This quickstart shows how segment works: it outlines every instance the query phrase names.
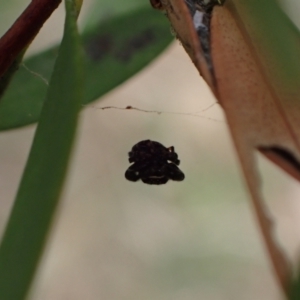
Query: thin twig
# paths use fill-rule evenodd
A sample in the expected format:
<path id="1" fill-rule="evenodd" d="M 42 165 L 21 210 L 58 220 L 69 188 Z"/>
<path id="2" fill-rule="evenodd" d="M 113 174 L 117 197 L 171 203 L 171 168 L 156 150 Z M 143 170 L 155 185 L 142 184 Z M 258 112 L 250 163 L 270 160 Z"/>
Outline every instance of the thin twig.
<path id="1" fill-rule="evenodd" d="M 7 32 L 4 34 L 0 40 L 0 79 L 21 51 L 27 47 L 37 34 L 45 22 L 56 8 L 57 8 L 61 1 L 62 0 L 32 0 L 28 6 Z"/>

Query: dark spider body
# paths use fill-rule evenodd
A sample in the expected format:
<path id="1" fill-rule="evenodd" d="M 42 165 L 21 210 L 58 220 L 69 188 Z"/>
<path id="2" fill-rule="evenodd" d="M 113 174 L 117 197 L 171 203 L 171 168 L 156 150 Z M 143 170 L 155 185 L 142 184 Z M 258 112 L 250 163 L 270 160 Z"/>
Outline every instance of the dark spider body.
<path id="1" fill-rule="evenodd" d="M 169 179 L 177 181 L 182 181 L 185 177 L 182 171 L 177 167 L 180 163 L 178 156 L 175 152 L 173 146 L 166 148 L 161 144 L 157 142 L 149 140 L 145 140 L 134 145 L 129 153 L 129 162 L 133 164 L 129 167 L 125 173 L 125 177 L 129 180 L 134 182 L 140 179 L 145 183 L 158 185 L 167 183 Z"/>

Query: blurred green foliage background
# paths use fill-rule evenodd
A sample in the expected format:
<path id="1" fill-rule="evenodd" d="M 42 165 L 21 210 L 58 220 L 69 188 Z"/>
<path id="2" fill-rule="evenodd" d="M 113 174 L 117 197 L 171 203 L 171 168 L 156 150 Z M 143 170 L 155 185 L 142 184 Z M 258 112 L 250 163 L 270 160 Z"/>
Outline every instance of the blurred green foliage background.
<path id="1" fill-rule="evenodd" d="M 201 299 L 209 300 L 262 299 L 268 300 L 281 299 L 281 295 L 273 276 L 255 221 L 221 109 L 179 44 L 175 42 L 150 65 L 139 73 L 97 101 L 84 108 L 82 112 L 78 136 L 66 185 L 49 243 L 29 298 L 36 300 L 95 299 L 119 300 L 128 299 L 188 300 Z M 128 166 L 127 154 L 133 144 L 144 139 L 155 139 L 167 146 L 174 145 L 181 161 L 181 168 L 187 176 L 184 182 L 170 182 L 163 186 L 150 186 L 126 181 L 123 174 Z M 278 221 L 277 232 L 291 257 L 298 258 L 300 205 L 298 184 L 260 156 L 260 166 L 263 174 L 264 190 L 272 213 Z M 35 124 L 24 128 L 0 132 L 0 182 L 1 192 L 0 227 L 3 232 L 34 134 Z M 100 1 L 85 1 L 80 19 L 81 29 L 92 27 L 100 15 L 103 20 L 150 4 L 145 0 L 117 1 L 104 0 Z M 54 45 L 61 38 L 64 13 L 62 4 L 45 25 L 28 51 L 28 56 Z M 1 24 L 0 29 L 2 34 L 28 3 L 15 0 L 4 3 L 0 15 Z M 147 110 L 166 112 L 158 114 L 113 109 L 101 110 L 103 106 L 125 107 L 129 105 Z M 283 3 L 293 18 L 300 11 L 299 4 L 291 0 Z M 199 114 L 199 116 L 174 114 L 169 112 Z"/>

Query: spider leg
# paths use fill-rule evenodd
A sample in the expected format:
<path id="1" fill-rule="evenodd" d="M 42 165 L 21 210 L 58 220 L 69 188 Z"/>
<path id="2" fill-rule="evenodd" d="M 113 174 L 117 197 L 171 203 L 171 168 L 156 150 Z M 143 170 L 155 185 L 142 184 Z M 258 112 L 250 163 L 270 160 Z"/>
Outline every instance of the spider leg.
<path id="1" fill-rule="evenodd" d="M 170 179 L 176 181 L 180 181 L 184 180 L 185 176 L 184 174 L 176 165 L 172 163 L 169 163 L 165 165 L 166 173 L 169 178 Z"/>
<path id="2" fill-rule="evenodd" d="M 134 163 L 133 165 L 129 166 L 130 167 L 126 170 L 125 175 L 125 177 L 127 180 L 135 182 L 139 180 L 140 179 L 139 164 L 140 163 Z"/>

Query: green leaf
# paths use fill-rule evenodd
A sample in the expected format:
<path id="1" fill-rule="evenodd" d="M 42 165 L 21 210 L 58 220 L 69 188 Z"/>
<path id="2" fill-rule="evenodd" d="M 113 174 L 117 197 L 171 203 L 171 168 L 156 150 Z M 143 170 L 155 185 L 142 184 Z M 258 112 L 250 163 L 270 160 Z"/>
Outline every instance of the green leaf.
<path id="1" fill-rule="evenodd" d="M 143 7 L 150 7 L 149 1 L 141 0 L 126 0 L 126 5 L 124 5 L 124 0 L 113 0 L 115 1 L 107 0 L 93 0 L 93 4 L 89 10 L 88 17 L 84 23 L 85 28 L 93 26 L 99 23 L 99 19 L 106 19 L 108 15 L 111 17 L 116 15 L 125 14 L 131 11 L 134 11 Z"/>
<path id="2" fill-rule="evenodd" d="M 16 58 L 8 69 L 0 79 L 0 98 L 1 98 L 9 84 L 15 73 L 18 69 L 23 58 L 24 54 L 26 50 L 23 50 Z"/>
<path id="3" fill-rule="evenodd" d="M 84 62 L 84 66 L 86 71 L 85 82 L 86 85 L 83 104 L 93 101 L 100 97 L 135 74 L 144 67 L 160 53 L 171 42 L 172 38 L 166 18 L 149 7 L 134 11 L 112 19 L 100 24 L 82 35 L 83 44 L 85 49 Z M 57 48 L 53 48 L 26 60 L 12 81 L 10 86 L 0 103 L 0 130 L 13 128 L 29 124 L 38 121 L 43 101 L 47 88 L 45 81 L 49 80 L 57 53 Z"/>
<path id="4" fill-rule="evenodd" d="M 296 280 L 295 280 L 291 283 L 289 291 L 288 300 L 299 300 L 300 298 L 300 280 L 299 275 Z"/>
<path id="5" fill-rule="evenodd" d="M 46 239 L 57 204 L 64 179 L 76 129 L 78 114 L 80 110 L 83 92 L 82 55 L 76 24 L 76 8 L 73 2 L 66 0 L 66 7 L 67 11 L 64 34 L 43 108 L 30 153 L 8 224 L 6 228 L 0 249 L 0 300 L 23 300 L 27 294 L 45 244 Z"/>

